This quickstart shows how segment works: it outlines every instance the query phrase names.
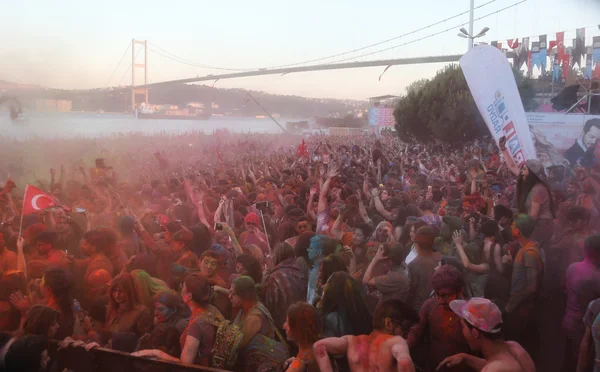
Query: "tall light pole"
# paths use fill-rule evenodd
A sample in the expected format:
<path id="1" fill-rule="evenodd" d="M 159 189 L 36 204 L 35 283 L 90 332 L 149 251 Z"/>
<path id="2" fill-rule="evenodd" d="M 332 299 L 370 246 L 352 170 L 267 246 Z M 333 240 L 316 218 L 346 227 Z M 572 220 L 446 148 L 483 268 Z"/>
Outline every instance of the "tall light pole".
<path id="1" fill-rule="evenodd" d="M 474 19 L 474 0 L 470 0 L 469 22 L 469 35 L 473 35 Z M 470 50 L 473 46 L 473 39 L 469 37 L 468 42 L 468 50 Z"/>
<path id="2" fill-rule="evenodd" d="M 468 43 L 469 48 L 468 46 L 469 51 L 473 46 L 474 42 L 474 39 L 481 37 L 485 35 L 489 29 L 488 27 L 484 27 L 477 35 L 472 35 L 472 31 L 470 32 L 468 32 L 464 27 L 459 30 L 460 32 L 457 36 L 468 39 L 469 45 Z M 472 30 L 472 23 L 470 26 L 471 30 Z"/>

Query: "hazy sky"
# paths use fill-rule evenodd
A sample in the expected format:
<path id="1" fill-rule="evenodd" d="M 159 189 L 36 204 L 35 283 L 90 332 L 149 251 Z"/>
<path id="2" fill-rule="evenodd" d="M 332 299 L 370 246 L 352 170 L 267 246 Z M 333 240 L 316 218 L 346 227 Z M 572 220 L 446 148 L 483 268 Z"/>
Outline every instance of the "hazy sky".
<path id="1" fill-rule="evenodd" d="M 299 62 L 349 51 L 412 31 L 468 10 L 469 0 L 398 1 L 330 0 L 183 1 L 89 0 L 65 1 L 3 1 L 0 28 L 2 43 L 0 47 L 0 79 L 59 88 L 95 88 L 104 87 L 132 38 L 148 40 L 168 52 L 198 63 L 229 68 L 257 68 Z M 370 96 L 403 93 L 406 86 L 416 79 L 431 76 L 444 65 L 394 66 L 378 81 L 383 67 L 256 77 L 219 81 L 216 86 L 222 88 L 247 88 L 272 93 L 320 97 L 364 99 Z M 538 34 L 548 34 L 548 40 L 553 40 L 556 31 L 566 31 L 565 39 L 568 46 L 578 27 L 586 27 L 587 44 L 591 45 L 591 36 L 600 35 L 600 0 L 527 0 L 517 6 L 475 22 L 475 33 L 485 26 L 491 29 L 481 42 L 531 36 L 534 42 Z M 461 24 L 468 21 L 468 13 L 434 27 L 367 50 L 323 61 L 327 63 L 401 44 L 450 28 L 449 32 L 415 43 L 356 59 L 364 60 L 452 54 L 463 53 L 468 42 L 456 36 Z M 148 51 L 149 81 L 153 82 L 220 73 L 216 71 L 182 64 Z M 131 49 L 110 81 L 110 86 L 131 84 Z M 475 11 L 475 18 L 487 15 L 522 0 L 497 0 Z M 476 7 L 492 0 L 475 0 Z M 143 51 L 137 58 L 143 63 Z"/>

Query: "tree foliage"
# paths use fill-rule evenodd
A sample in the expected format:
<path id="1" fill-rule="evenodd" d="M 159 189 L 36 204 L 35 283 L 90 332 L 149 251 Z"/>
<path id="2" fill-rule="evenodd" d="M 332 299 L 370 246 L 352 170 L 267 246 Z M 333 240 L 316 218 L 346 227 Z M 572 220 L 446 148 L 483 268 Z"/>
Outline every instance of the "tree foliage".
<path id="1" fill-rule="evenodd" d="M 460 66 L 456 65 L 451 65 L 437 72 L 435 77 L 430 80 L 419 80 L 408 86 L 406 95 L 399 100 L 394 111 L 397 132 L 400 137 L 406 140 L 413 139 L 424 142 L 428 142 L 436 139 L 448 143 L 458 143 L 465 142 L 489 133 L 488 129 L 475 104 Z M 521 97 L 526 99 L 525 109 L 531 108 L 533 99 L 533 88 L 528 79 L 518 72 L 514 73 L 520 88 L 525 87 Z"/>

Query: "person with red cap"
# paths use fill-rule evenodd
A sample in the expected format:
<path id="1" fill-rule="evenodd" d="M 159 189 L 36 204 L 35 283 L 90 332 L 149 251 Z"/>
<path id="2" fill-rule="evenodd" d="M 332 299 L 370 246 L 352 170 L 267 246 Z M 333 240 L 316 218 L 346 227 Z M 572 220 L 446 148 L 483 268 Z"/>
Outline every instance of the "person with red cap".
<path id="1" fill-rule="evenodd" d="M 240 245 L 243 246 L 253 244 L 259 246 L 265 255 L 270 254 L 269 250 L 269 246 L 267 242 L 267 236 L 260 229 L 261 224 L 260 222 L 260 218 L 255 212 L 251 212 L 246 215 L 245 220 L 246 231 L 241 234 L 239 240 Z"/>
<path id="2" fill-rule="evenodd" d="M 484 358 L 480 358 L 464 353 L 457 354 L 446 358 L 438 365 L 438 370 L 444 367 L 451 368 L 463 364 L 475 370 L 489 372 L 536 372 L 534 362 L 522 346 L 513 341 L 503 341 L 502 336 L 502 315 L 499 309 L 493 302 L 485 298 L 473 297 L 469 301 L 461 300 L 454 300 L 450 302 L 450 309 L 460 317 L 464 335 L 473 351 L 481 353 Z"/>

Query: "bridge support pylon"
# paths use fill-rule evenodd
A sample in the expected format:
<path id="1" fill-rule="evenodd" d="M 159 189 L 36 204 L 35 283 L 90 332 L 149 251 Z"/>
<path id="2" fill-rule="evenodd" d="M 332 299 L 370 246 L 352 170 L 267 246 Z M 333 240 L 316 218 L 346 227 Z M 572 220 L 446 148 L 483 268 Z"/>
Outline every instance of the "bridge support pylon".
<path id="1" fill-rule="evenodd" d="M 135 73 L 137 68 L 142 68 L 144 71 L 144 85 L 148 84 L 148 57 L 147 40 L 143 41 L 132 39 L 132 61 L 131 65 L 132 70 L 131 75 L 132 80 L 131 85 L 131 107 L 132 111 L 135 111 L 136 105 L 136 95 L 144 95 L 144 101 L 147 106 L 148 103 L 148 88 L 136 88 L 135 79 Z M 136 63 L 136 45 L 142 45 L 144 49 L 144 63 Z"/>

